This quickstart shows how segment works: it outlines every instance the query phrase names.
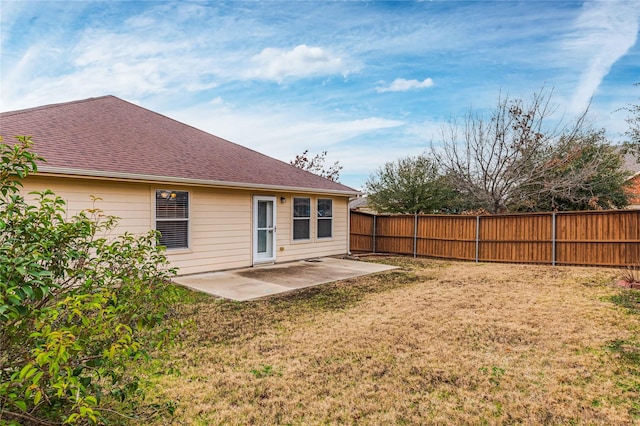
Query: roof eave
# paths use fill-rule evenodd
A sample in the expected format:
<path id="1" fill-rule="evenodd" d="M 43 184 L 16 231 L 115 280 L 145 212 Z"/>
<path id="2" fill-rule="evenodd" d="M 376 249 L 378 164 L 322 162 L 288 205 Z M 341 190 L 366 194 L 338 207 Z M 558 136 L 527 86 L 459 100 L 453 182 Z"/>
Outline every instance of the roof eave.
<path id="1" fill-rule="evenodd" d="M 343 190 L 321 189 L 316 188 L 249 183 L 185 178 L 147 175 L 130 173 L 65 168 L 40 165 L 38 168 L 38 174 L 43 174 L 61 177 L 79 177 L 95 179 L 101 179 L 130 182 L 179 184 L 186 185 L 204 186 L 220 188 L 229 188 L 265 190 L 273 190 L 293 192 L 305 192 L 337 195 L 346 196 L 354 196 L 362 193 L 355 190 L 351 191 Z"/>

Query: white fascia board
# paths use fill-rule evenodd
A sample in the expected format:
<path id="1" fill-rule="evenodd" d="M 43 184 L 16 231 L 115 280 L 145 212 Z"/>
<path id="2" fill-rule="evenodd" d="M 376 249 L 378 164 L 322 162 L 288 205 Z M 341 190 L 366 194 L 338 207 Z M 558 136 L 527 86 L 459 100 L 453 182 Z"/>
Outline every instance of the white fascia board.
<path id="1" fill-rule="evenodd" d="M 225 188 L 230 188 L 264 190 L 273 190 L 281 192 L 305 192 L 312 193 L 331 194 L 345 196 L 356 196 L 362 194 L 357 191 L 348 191 L 287 186 L 221 181 L 148 175 L 129 173 L 74 169 L 55 167 L 40 165 L 37 173 L 60 177 L 81 177 L 91 179 L 98 179 L 146 183 L 159 182 L 171 184 L 176 184 Z"/>

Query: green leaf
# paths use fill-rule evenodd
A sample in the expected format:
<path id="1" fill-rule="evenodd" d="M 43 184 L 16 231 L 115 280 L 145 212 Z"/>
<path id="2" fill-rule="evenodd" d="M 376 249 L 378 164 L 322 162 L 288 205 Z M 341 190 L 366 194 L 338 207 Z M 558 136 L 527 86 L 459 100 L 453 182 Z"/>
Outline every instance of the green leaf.
<path id="1" fill-rule="evenodd" d="M 48 287 L 44 286 L 38 286 L 33 289 L 33 298 L 37 300 L 41 300 L 48 291 Z"/>
<path id="2" fill-rule="evenodd" d="M 27 405 L 25 401 L 20 400 L 16 400 L 14 401 L 13 401 L 15 405 L 23 411 L 26 412 L 27 410 Z"/>
<path id="3" fill-rule="evenodd" d="M 22 302 L 22 300 L 18 295 L 14 294 L 9 294 L 7 297 L 8 301 L 9 301 L 14 305 L 20 305 Z"/>
<path id="4" fill-rule="evenodd" d="M 24 290 L 25 296 L 27 296 L 33 299 L 34 294 L 33 289 L 29 286 L 26 286 L 22 287 L 23 292 Z"/>
<path id="5" fill-rule="evenodd" d="M 43 371 L 40 371 L 34 375 L 32 379 L 32 384 L 34 384 L 35 385 L 39 383 L 44 373 Z"/>
<path id="6" fill-rule="evenodd" d="M 28 364 L 24 366 L 19 375 L 20 379 L 28 379 L 34 375 L 37 370 L 32 364 Z"/>

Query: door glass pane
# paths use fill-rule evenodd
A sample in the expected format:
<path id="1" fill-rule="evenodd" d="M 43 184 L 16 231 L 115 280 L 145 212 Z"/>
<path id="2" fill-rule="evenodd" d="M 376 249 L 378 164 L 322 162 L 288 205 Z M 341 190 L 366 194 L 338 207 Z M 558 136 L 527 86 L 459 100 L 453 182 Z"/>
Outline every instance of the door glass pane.
<path id="1" fill-rule="evenodd" d="M 267 225 L 267 202 L 265 201 L 258 201 L 258 227 L 261 228 L 265 228 Z"/>
<path id="2" fill-rule="evenodd" d="M 275 240 L 274 229 L 274 217 L 275 213 L 274 208 L 275 204 L 272 200 L 256 199 L 254 204 L 255 224 L 254 234 L 255 238 L 255 251 L 256 259 L 265 260 L 274 258 L 274 252 L 273 245 Z"/>
<path id="3" fill-rule="evenodd" d="M 258 253 L 263 253 L 267 252 L 267 231 L 265 230 L 259 230 L 257 231 L 258 239 Z"/>

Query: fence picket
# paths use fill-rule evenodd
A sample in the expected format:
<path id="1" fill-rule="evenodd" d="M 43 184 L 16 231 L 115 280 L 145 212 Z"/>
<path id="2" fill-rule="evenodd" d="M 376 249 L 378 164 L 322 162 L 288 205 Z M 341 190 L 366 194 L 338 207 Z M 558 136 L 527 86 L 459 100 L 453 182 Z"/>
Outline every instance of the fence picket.
<path id="1" fill-rule="evenodd" d="M 350 240 L 352 252 L 372 252 L 467 260 L 562 265 L 630 266 L 640 264 L 640 211 L 632 210 L 567 212 L 472 216 L 448 215 L 375 215 L 353 211 L 350 216 Z"/>

